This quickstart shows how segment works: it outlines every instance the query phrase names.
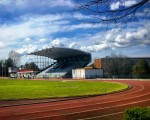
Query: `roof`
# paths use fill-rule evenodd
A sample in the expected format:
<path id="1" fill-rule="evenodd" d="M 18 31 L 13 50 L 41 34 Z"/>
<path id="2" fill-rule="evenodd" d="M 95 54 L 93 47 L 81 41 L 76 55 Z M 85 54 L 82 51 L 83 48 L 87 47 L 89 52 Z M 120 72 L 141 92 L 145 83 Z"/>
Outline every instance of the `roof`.
<path id="1" fill-rule="evenodd" d="M 28 70 L 22 69 L 24 70 L 19 70 L 16 72 L 21 73 L 30 73 L 35 71 L 31 70 Z"/>
<path id="2" fill-rule="evenodd" d="M 30 53 L 29 55 L 46 56 L 45 57 L 51 58 L 56 60 L 62 58 L 66 58 L 75 56 L 86 55 L 90 55 L 90 53 L 87 53 L 87 52 L 75 49 L 68 48 L 64 48 L 52 47 L 53 48 L 48 48 L 43 50 Z"/>

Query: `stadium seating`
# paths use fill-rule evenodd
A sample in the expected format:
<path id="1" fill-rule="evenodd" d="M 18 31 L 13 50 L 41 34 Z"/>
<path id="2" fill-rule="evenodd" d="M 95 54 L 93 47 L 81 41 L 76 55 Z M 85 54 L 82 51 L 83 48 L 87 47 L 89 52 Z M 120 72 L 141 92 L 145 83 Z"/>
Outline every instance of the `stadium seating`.
<path id="1" fill-rule="evenodd" d="M 52 59 L 56 61 L 48 67 L 46 68 L 41 72 L 36 75 L 36 78 L 43 78 L 64 77 L 69 77 L 73 76 L 71 74 L 72 69 L 80 68 L 84 68 L 90 61 L 91 63 L 91 54 L 86 52 L 74 49 L 66 48 L 53 48 L 55 47 L 36 52 L 31 53 L 30 55 L 38 55 L 47 57 Z"/>

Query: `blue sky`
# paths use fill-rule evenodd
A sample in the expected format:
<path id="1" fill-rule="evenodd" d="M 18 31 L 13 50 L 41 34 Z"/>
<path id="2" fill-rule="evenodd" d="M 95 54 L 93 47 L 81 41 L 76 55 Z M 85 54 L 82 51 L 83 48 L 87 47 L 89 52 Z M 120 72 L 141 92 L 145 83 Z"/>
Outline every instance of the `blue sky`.
<path id="1" fill-rule="evenodd" d="M 77 4 L 77 0 L 0 0 L 0 59 L 6 58 L 11 50 L 14 50 L 23 55 L 34 51 L 43 49 L 48 48 L 53 46 L 58 47 L 65 47 L 78 49 L 86 51 L 92 53 L 93 58 L 101 58 L 109 55 L 114 51 L 121 53 L 130 57 L 150 57 L 150 23 L 149 16 L 145 17 L 141 12 L 149 8 L 144 7 L 138 12 L 136 20 L 123 25 L 118 27 L 111 25 L 107 30 L 106 25 L 102 24 L 96 24 L 94 25 L 86 23 L 79 22 L 78 20 L 84 21 L 85 20 L 90 20 L 92 19 L 91 15 L 78 11 L 71 12 L 72 10 Z M 117 9 L 120 7 L 116 1 L 109 6 L 110 9 Z M 126 6 L 134 4 L 140 0 L 126 0 Z"/>

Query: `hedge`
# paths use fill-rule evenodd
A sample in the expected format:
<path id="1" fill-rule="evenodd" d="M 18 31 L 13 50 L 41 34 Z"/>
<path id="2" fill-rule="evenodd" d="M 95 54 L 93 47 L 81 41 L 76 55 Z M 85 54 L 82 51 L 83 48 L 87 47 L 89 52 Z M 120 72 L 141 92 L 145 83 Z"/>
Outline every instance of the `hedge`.
<path id="1" fill-rule="evenodd" d="M 124 113 L 124 120 L 150 120 L 150 108 L 134 107 L 136 108 L 131 108 L 127 109 Z"/>

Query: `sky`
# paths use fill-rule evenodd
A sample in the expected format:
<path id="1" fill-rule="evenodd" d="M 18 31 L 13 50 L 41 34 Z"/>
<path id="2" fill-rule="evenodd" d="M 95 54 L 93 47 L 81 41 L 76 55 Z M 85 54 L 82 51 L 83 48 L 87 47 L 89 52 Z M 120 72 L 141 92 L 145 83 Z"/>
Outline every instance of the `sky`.
<path id="1" fill-rule="evenodd" d="M 139 10 L 135 20 L 123 25 L 119 26 L 111 25 L 108 27 L 102 23 L 98 24 L 91 24 L 80 21 L 88 20 L 92 20 L 92 15 L 79 11 L 73 11 L 78 2 L 75 0 L 0 0 L 0 59 L 4 59 L 8 57 L 8 53 L 13 50 L 19 53 L 23 56 L 29 53 L 47 48 L 53 47 L 61 47 L 72 48 L 86 51 L 91 53 L 93 58 L 102 58 L 109 55 L 114 51 L 125 55 L 129 57 L 150 57 L 150 18 L 148 14 L 146 18 L 142 13 L 143 11 L 149 9 L 145 6 L 140 10 Z M 115 0 L 107 7 L 111 10 L 115 10 L 122 6 Z M 124 7 L 132 5 L 138 2 L 140 0 L 125 0 Z"/>

